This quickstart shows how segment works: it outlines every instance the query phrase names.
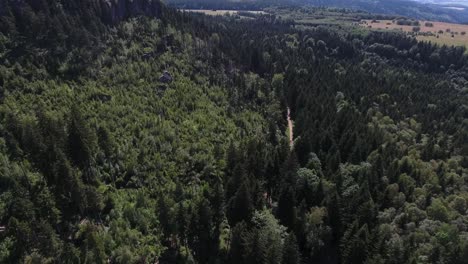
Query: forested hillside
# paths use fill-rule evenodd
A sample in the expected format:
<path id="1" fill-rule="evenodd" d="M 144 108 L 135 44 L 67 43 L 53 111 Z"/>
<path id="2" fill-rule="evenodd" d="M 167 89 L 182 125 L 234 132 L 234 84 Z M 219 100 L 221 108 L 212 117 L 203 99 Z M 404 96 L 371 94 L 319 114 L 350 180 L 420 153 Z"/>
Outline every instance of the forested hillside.
<path id="1" fill-rule="evenodd" d="M 387 32 L 353 33 L 334 27 L 295 28 L 294 23 L 267 14 L 243 18 L 235 16 L 214 17 L 176 11 L 155 0 L 76 0 L 0 0 L 0 263 L 434 263 L 466 263 L 468 255 L 468 60 L 463 47 L 434 46 L 397 33 Z M 293 142 L 289 142 L 288 109 L 294 125 Z"/>
<path id="2" fill-rule="evenodd" d="M 186 9 L 225 9 L 248 10 L 257 10 L 266 8 L 272 6 L 291 6 L 300 7 L 307 6 L 343 8 L 355 10 L 361 10 L 378 14 L 395 15 L 409 17 L 418 19 L 449 22 L 456 23 L 468 23 L 468 9 L 463 5 L 457 4 L 456 2 L 450 3 L 443 3 L 438 0 L 434 3 L 423 3 L 413 0 L 166 0 L 169 5 L 179 8 Z"/>

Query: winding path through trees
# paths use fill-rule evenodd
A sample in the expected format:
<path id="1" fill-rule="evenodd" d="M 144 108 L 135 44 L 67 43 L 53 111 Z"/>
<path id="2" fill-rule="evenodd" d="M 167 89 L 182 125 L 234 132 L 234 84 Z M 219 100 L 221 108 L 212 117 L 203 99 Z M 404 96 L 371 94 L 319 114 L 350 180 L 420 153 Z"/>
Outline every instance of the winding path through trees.
<path id="1" fill-rule="evenodd" d="M 290 147 L 292 150 L 293 146 L 293 123 L 290 116 L 291 112 L 289 107 L 287 107 L 287 115 L 288 127 L 288 131 Z"/>

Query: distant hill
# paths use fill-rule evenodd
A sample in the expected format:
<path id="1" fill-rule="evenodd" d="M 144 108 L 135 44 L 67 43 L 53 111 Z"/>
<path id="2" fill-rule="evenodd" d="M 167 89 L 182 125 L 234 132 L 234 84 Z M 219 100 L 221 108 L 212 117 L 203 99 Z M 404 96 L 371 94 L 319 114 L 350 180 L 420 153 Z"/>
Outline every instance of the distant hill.
<path id="1" fill-rule="evenodd" d="M 427 4 L 431 4 L 447 6 L 451 6 L 455 5 L 455 6 L 459 5 L 464 6 L 468 6 L 468 1 L 466 0 L 412 0 L 421 3 Z"/>
<path id="2" fill-rule="evenodd" d="M 259 9 L 273 5 L 300 5 L 327 6 L 357 9 L 374 13 L 397 15 L 405 16 L 419 19 L 458 23 L 468 23 L 468 6 L 467 2 L 461 1 L 446 1 L 438 2 L 426 0 L 413 1 L 411 0 L 166 0 L 167 4 L 180 8 L 211 9 Z"/>
<path id="3" fill-rule="evenodd" d="M 431 3 L 425 3 L 407 0 L 304 0 L 303 3 L 314 5 L 331 6 L 359 9 L 370 12 L 375 13 L 398 15 L 410 17 L 418 19 L 442 21 L 446 22 L 463 23 L 468 22 L 468 9 L 458 3 L 449 4 L 448 1 L 439 4 Z"/>

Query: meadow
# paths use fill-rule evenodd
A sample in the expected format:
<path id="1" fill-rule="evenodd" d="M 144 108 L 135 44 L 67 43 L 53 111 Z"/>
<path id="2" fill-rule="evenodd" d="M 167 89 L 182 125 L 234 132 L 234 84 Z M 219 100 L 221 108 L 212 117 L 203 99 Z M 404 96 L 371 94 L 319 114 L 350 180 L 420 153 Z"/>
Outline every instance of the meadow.
<path id="1" fill-rule="evenodd" d="M 397 23 L 397 20 L 362 20 L 360 24 L 362 26 L 372 30 L 394 30 L 406 32 L 415 36 L 418 40 L 425 41 L 429 41 L 436 44 L 453 46 L 468 46 L 468 35 L 465 33 L 468 32 L 468 25 L 429 21 L 413 21 L 419 23 L 419 26 L 413 25 L 401 25 Z"/>

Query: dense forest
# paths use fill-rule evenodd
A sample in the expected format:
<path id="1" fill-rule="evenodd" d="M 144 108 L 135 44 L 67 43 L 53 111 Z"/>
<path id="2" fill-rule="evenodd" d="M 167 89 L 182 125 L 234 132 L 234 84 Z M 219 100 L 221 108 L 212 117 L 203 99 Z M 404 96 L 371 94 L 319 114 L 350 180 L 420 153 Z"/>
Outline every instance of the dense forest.
<path id="1" fill-rule="evenodd" d="M 354 263 L 468 263 L 468 57 L 464 48 L 432 45 L 398 33 L 386 32 L 355 33 L 327 27 L 296 28 L 293 22 L 267 14 L 243 18 L 235 16 L 208 16 L 177 11 L 156 0 L 0 0 L 0 263 Z M 290 143 L 287 118 L 289 108 L 294 125 L 294 141 Z"/>

